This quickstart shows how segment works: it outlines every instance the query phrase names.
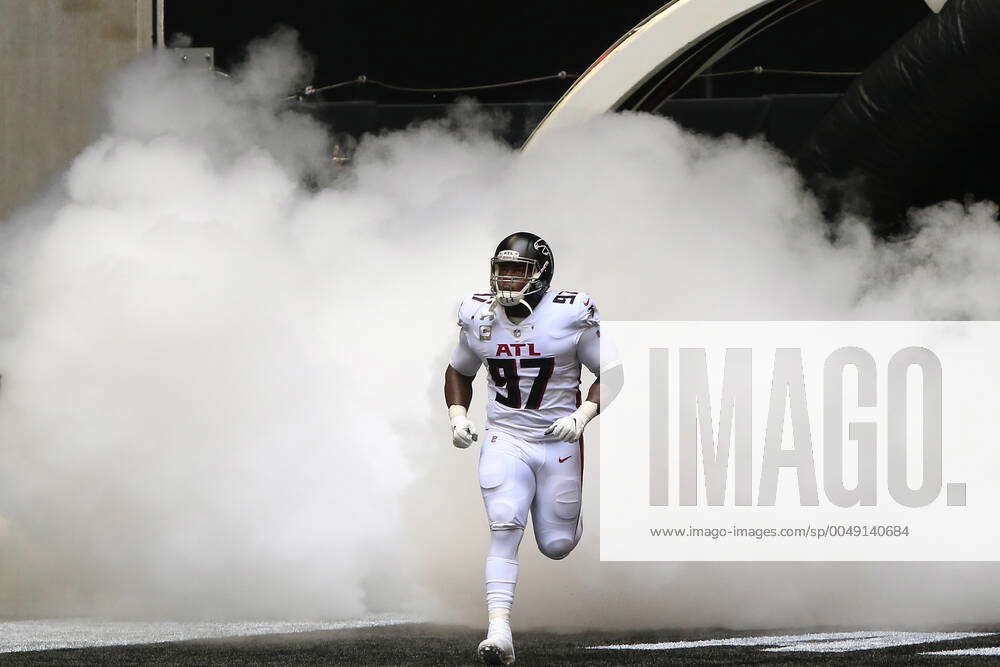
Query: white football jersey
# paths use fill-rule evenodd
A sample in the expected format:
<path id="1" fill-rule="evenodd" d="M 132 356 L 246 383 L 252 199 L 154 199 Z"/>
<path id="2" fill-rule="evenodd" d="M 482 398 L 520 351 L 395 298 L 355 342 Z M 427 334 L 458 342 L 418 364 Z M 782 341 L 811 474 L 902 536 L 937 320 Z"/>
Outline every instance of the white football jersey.
<path id="1" fill-rule="evenodd" d="M 548 290 L 530 315 L 516 325 L 508 319 L 502 306 L 497 305 L 492 314 L 488 311 L 494 295 L 487 293 L 473 294 L 462 301 L 458 311 L 459 343 L 452 356 L 451 365 L 464 376 L 475 376 L 481 363 L 487 366 L 489 395 L 487 410 L 488 427 L 531 441 L 556 442 L 558 438 L 544 433 L 555 420 L 573 413 L 580 403 L 581 362 L 596 374 L 599 370 L 598 343 L 599 313 L 591 297 L 583 292 Z M 585 333 L 588 342 L 582 347 L 580 342 Z"/>

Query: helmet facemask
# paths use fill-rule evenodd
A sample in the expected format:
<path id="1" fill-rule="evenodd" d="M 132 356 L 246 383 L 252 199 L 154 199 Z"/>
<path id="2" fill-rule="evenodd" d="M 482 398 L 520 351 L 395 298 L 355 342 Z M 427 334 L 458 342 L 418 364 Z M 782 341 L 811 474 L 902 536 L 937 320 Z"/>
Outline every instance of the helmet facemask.
<path id="1" fill-rule="evenodd" d="M 543 286 L 540 279 L 547 266 L 548 262 L 540 266 L 536 260 L 519 257 L 517 251 L 502 251 L 491 260 L 491 271 L 490 286 L 496 298 L 496 302 L 505 307 L 512 307 L 524 302 L 531 309 L 524 297 L 540 292 Z"/>

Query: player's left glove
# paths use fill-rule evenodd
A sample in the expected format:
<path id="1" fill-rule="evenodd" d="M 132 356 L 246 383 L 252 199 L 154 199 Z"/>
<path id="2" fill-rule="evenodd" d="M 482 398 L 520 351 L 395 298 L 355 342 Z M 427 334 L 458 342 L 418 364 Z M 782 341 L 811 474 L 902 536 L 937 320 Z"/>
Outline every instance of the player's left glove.
<path id="1" fill-rule="evenodd" d="M 572 442 L 580 438 L 586 426 L 599 412 L 599 405 L 590 401 L 586 401 L 571 415 L 558 419 L 545 431 L 546 435 L 551 434 L 566 442 Z"/>

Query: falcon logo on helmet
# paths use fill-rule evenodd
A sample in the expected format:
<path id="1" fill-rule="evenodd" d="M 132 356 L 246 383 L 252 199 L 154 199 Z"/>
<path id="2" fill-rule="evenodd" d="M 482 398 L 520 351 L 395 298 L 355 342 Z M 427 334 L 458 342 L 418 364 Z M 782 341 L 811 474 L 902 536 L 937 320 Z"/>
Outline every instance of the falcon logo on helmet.
<path id="1" fill-rule="evenodd" d="M 491 262 L 490 288 L 500 306 L 511 307 L 523 303 L 531 307 L 524 298 L 530 295 L 543 293 L 548 290 L 554 271 L 554 258 L 550 247 L 544 240 L 534 234 L 526 232 L 518 232 L 506 237 L 497 247 Z"/>

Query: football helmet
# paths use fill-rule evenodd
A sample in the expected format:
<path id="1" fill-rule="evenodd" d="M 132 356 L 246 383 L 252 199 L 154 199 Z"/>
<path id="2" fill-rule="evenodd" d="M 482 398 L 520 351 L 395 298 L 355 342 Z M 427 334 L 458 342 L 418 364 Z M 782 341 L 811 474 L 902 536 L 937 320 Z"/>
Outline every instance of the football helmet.
<path id="1" fill-rule="evenodd" d="M 525 297 L 544 294 L 549 288 L 554 270 L 554 258 L 551 248 L 543 239 L 529 232 L 518 232 L 508 236 L 500 242 L 491 260 L 490 288 L 500 306 L 511 307 L 523 303 L 527 304 Z"/>

